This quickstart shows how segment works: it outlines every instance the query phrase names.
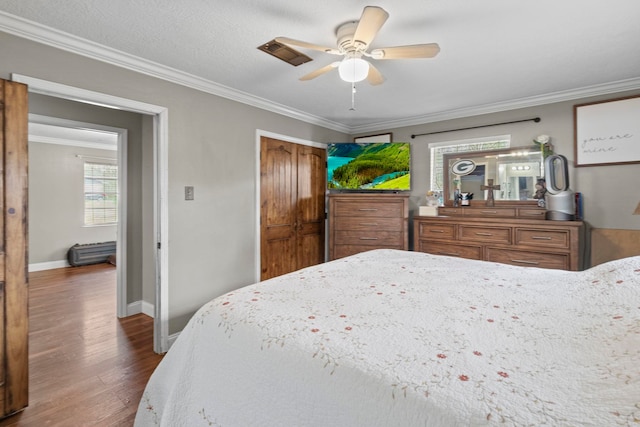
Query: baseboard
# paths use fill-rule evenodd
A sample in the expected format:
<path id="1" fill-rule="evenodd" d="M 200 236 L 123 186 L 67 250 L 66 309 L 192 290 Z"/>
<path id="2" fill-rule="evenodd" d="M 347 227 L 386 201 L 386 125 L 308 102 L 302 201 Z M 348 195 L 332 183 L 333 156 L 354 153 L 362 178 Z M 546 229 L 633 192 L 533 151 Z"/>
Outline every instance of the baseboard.
<path id="1" fill-rule="evenodd" d="M 28 269 L 29 272 L 32 272 L 48 270 L 62 268 L 71 267 L 67 260 L 60 260 L 58 261 L 54 261 L 38 263 L 29 264 Z"/>
<path id="2" fill-rule="evenodd" d="M 168 348 L 170 349 L 174 343 L 177 339 L 180 334 L 180 332 L 172 334 L 168 337 Z"/>
<path id="3" fill-rule="evenodd" d="M 127 305 L 127 316 L 143 313 L 153 318 L 154 316 L 154 305 L 144 301 L 137 301 Z M 176 333 L 172 334 L 168 337 L 168 349 L 170 349 L 173 344 L 177 339 L 181 332 Z"/>
<path id="4" fill-rule="evenodd" d="M 154 305 L 145 301 L 140 300 L 127 305 L 127 316 L 129 316 L 141 313 L 153 318 L 154 316 Z"/>

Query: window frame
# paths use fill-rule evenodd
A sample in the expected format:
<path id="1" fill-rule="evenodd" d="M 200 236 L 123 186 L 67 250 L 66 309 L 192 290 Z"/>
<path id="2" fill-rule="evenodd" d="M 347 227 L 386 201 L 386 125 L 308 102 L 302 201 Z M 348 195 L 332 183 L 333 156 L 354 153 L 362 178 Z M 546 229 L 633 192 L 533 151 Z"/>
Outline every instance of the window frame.
<path id="1" fill-rule="evenodd" d="M 119 202 L 119 187 L 120 171 L 116 158 L 112 161 L 103 159 L 99 160 L 85 160 L 83 163 L 83 227 L 90 227 L 113 226 L 118 224 L 119 218 L 118 206 Z M 115 169 L 115 177 L 110 176 L 103 171 L 102 174 L 90 174 L 87 169 L 88 165 Z M 97 183 L 87 184 L 87 180 L 93 180 L 110 181 L 105 190 L 105 182 L 100 183 L 102 187 L 99 192 L 94 185 Z M 102 197 L 93 198 L 87 196 L 95 195 L 101 193 Z M 109 201 L 113 201 L 113 206 L 105 206 Z M 103 215 L 96 215 L 96 211 L 102 211 Z M 96 206 L 97 202 L 102 202 L 102 206 Z M 107 210 L 112 211 L 112 214 L 106 215 Z M 114 221 L 108 221 L 111 217 Z M 102 221 L 98 218 L 102 216 Z"/>

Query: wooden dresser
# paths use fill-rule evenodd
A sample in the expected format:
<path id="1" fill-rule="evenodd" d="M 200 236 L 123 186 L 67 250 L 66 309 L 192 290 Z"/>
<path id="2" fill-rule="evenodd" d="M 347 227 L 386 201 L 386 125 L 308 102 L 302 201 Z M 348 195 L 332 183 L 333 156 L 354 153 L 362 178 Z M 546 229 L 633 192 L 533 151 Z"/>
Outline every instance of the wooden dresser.
<path id="1" fill-rule="evenodd" d="M 331 260 L 373 249 L 387 248 L 408 250 L 408 234 L 409 196 L 400 194 L 364 194 L 339 193 L 329 195 L 329 259 Z"/>
<path id="2" fill-rule="evenodd" d="M 544 210 L 532 208 L 518 212 L 518 208 L 507 208 L 511 211 L 504 211 L 500 208 L 440 208 L 439 213 L 444 212 L 452 216 L 414 217 L 414 245 L 416 251 L 524 266 L 531 266 L 554 269 L 579 270 L 584 269 L 584 224 L 580 221 L 552 221 L 544 219 Z M 543 213 L 536 216 L 536 211 Z M 483 214 L 481 210 L 489 211 Z"/>

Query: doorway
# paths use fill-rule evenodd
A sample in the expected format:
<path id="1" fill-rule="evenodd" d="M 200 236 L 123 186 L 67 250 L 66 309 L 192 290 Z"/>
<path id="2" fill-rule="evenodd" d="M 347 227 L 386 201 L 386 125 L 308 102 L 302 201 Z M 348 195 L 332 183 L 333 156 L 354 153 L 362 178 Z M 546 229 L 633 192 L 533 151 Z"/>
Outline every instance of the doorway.
<path id="1" fill-rule="evenodd" d="M 155 275 L 154 330 L 154 352 L 159 353 L 165 353 L 169 348 L 168 325 L 168 256 L 169 250 L 168 243 L 162 243 L 168 232 L 168 110 L 164 107 L 77 88 L 17 74 L 12 74 L 12 80 L 28 85 L 29 92 L 42 94 L 59 98 L 133 112 L 151 116 L 153 121 L 153 232 L 155 239 L 154 251 Z"/>
<path id="2" fill-rule="evenodd" d="M 77 243 L 96 243 L 116 240 L 116 289 L 117 301 L 116 308 L 117 318 L 128 316 L 127 297 L 127 231 L 128 207 L 127 203 L 128 175 L 128 133 L 126 129 L 30 113 L 29 118 L 30 192 L 31 204 L 29 226 L 30 252 L 29 271 L 66 267 L 65 250 Z M 117 199 L 112 200 L 103 193 L 93 195 L 95 200 L 79 200 L 80 191 L 85 189 L 78 179 L 83 173 L 82 169 L 87 163 L 117 165 Z M 82 219 L 78 212 L 95 206 L 97 216 L 91 227 L 87 225 L 87 211 Z M 44 258 L 48 262 L 40 262 Z"/>

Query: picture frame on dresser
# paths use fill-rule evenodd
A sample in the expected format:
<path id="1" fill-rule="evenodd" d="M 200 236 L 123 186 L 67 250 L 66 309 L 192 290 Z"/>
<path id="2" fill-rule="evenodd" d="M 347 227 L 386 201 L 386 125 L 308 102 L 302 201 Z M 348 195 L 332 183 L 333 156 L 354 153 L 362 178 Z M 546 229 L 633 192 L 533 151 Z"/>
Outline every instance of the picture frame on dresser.
<path id="1" fill-rule="evenodd" d="M 574 141 L 575 163 L 576 167 L 591 166 L 616 165 L 631 163 L 640 163 L 640 113 L 640 95 L 574 105 Z"/>

